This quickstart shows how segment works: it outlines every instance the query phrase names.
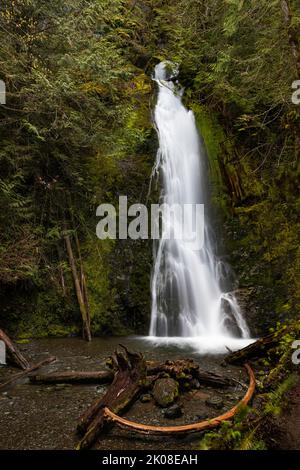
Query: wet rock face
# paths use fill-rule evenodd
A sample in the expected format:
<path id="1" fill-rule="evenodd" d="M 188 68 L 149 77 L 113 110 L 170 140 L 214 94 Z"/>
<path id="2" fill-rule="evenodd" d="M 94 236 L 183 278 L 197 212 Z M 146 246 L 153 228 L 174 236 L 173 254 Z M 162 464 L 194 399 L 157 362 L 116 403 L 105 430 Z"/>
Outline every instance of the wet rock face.
<path id="1" fill-rule="evenodd" d="M 159 406 L 163 407 L 167 407 L 173 403 L 176 399 L 178 395 L 178 382 L 171 378 L 163 378 L 157 380 L 154 385 L 153 390 L 153 396 L 155 401 Z"/>
<path id="2" fill-rule="evenodd" d="M 181 417 L 183 413 L 182 410 L 181 406 L 177 404 L 173 404 L 173 405 L 167 408 L 163 413 L 165 418 L 170 419 L 175 419 Z"/>
<path id="3" fill-rule="evenodd" d="M 254 287 L 243 287 L 245 288 L 240 288 L 235 291 L 235 295 L 239 304 L 244 317 L 247 322 L 248 326 L 251 328 L 251 332 L 252 336 L 259 336 L 262 332 L 259 327 L 259 314 L 261 309 L 256 305 L 257 299 L 257 289 Z"/>

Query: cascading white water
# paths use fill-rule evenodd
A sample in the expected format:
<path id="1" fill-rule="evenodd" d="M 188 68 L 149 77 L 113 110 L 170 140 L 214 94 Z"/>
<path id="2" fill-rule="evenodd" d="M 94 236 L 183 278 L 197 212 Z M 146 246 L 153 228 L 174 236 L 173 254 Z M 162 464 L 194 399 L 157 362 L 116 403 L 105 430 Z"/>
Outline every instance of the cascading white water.
<path id="1" fill-rule="evenodd" d="M 180 344 L 180 339 L 206 342 L 206 349 L 216 350 L 229 345 L 234 349 L 240 347 L 241 343 L 233 338 L 249 338 L 249 331 L 234 295 L 222 292 L 220 274 L 220 261 L 215 257 L 208 226 L 204 221 L 204 244 L 200 250 L 192 249 L 190 243 L 184 239 L 176 239 L 176 235 L 170 239 L 163 237 L 154 245 L 154 264 L 152 276 L 152 306 L 150 332 L 150 337 L 158 339 L 170 339 Z M 177 66 L 167 61 L 156 65 L 154 78 L 159 88 L 158 98 L 155 110 L 155 120 L 159 141 L 159 148 L 154 169 L 162 178 L 161 204 L 205 204 L 206 195 L 203 168 L 203 155 L 193 113 L 185 108 L 181 101 L 181 93 L 174 80 L 178 73 Z M 174 235 L 183 222 L 177 219 L 168 218 L 163 221 L 169 232 Z M 190 218 L 184 218 L 184 232 L 191 230 L 193 222 L 191 213 Z M 208 217 L 205 212 L 205 222 Z"/>

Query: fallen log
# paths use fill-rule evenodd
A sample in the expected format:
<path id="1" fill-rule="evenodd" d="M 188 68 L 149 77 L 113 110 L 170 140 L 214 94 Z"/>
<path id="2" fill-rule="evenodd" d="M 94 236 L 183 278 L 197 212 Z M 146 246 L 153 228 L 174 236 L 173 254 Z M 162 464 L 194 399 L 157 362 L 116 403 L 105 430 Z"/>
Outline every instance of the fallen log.
<path id="1" fill-rule="evenodd" d="M 120 413 L 126 410 L 131 403 L 138 397 L 143 388 L 143 382 L 146 378 L 146 362 L 141 354 L 130 352 L 122 345 L 123 351 L 116 351 L 112 357 L 113 367 L 115 371 L 114 380 L 103 397 L 96 400 L 80 418 L 77 428 L 78 432 L 85 435 L 77 446 L 77 449 L 85 449 L 91 446 L 106 426 L 107 422 L 105 418 L 104 410 L 107 406 L 116 413 Z"/>
<path id="2" fill-rule="evenodd" d="M 103 420 L 107 420 L 107 423 L 115 424 L 130 431 L 135 431 L 139 433 L 149 435 L 171 436 L 197 432 L 216 427 L 224 421 L 231 420 L 242 407 L 247 405 L 253 396 L 255 389 L 255 376 L 250 366 L 247 363 L 245 366 L 249 375 L 250 381 L 249 386 L 246 393 L 241 401 L 227 412 L 219 416 L 199 422 L 191 424 L 175 426 L 152 426 L 133 422 L 119 416 L 108 407 L 105 407 L 103 411 Z"/>
<path id="3" fill-rule="evenodd" d="M 106 383 L 112 383 L 115 374 L 111 371 L 63 371 L 61 372 L 55 372 L 47 374 L 37 374 L 29 376 L 30 382 L 34 384 L 63 383 L 72 383 L 70 384 L 79 383 L 83 384 L 88 383 L 93 383 L 97 384 Z"/>
<path id="4" fill-rule="evenodd" d="M 232 386 L 236 384 L 236 381 L 230 378 L 222 376 L 218 374 L 206 371 L 199 369 L 195 375 L 195 379 L 196 378 L 199 380 L 200 384 L 204 384 L 209 386 L 218 387 L 220 388 Z"/>
<path id="5" fill-rule="evenodd" d="M 199 366 L 191 359 L 180 359 L 175 361 L 168 360 L 162 363 L 157 361 L 147 361 L 147 375 L 154 375 L 163 372 L 167 373 L 175 379 L 185 375 L 192 375 L 199 370 Z"/>
<path id="6" fill-rule="evenodd" d="M 155 377 L 158 378 L 160 374 L 166 373 L 176 380 L 181 381 L 190 380 L 193 378 L 199 379 L 200 383 L 216 387 L 225 387 L 235 385 L 236 382 L 233 379 L 225 377 L 221 375 L 203 370 L 192 360 L 179 360 L 175 361 L 166 361 L 165 363 L 161 363 L 154 361 L 147 361 L 147 376 Z M 113 381 L 114 375 L 113 371 L 104 371 L 61 371 L 40 375 L 31 375 L 30 380 L 33 384 L 44 383 L 70 383 L 74 384 L 79 383 L 109 383 Z"/>
<path id="7" fill-rule="evenodd" d="M 24 370 L 28 369 L 30 366 L 29 362 L 27 360 L 12 341 L 5 333 L 4 331 L 0 329 L 0 340 L 1 340 L 5 343 L 7 354 L 8 352 L 8 357 L 9 361 L 18 367 Z"/>
<path id="8" fill-rule="evenodd" d="M 225 359 L 225 363 L 232 364 L 241 364 L 248 361 L 252 359 L 257 359 L 264 356 L 270 350 L 277 347 L 283 336 L 289 332 L 291 328 L 284 328 L 284 329 L 277 331 L 259 339 L 246 347 L 235 352 L 230 353 Z"/>
<path id="9" fill-rule="evenodd" d="M 16 382 L 20 379 L 23 378 L 29 374 L 33 371 L 43 366 L 44 365 L 54 362 L 56 359 L 56 357 L 51 356 L 35 364 L 32 364 L 29 368 L 22 372 L 18 373 L 14 375 L 8 380 L 0 385 L 0 392 L 8 386 Z"/>

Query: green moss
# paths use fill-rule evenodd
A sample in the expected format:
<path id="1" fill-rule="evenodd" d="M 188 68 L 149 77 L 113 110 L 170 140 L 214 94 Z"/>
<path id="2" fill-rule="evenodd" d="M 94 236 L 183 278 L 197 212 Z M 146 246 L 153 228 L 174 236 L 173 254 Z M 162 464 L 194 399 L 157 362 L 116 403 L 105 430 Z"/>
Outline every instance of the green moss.
<path id="1" fill-rule="evenodd" d="M 74 312 L 73 302 L 68 298 L 61 295 L 60 292 L 51 287 L 48 291 L 38 291 L 33 299 L 34 310 L 32 312 L 28 311 L 24 315 L 24 311 L 20 320 L 15 326 L 15 333 L 19 339 L 25 339 L 35 337 L 45 337 L 49 336 L 58 337 L 71 336 L 80 332 L 80 318 L 78 314 Z"/>
<path id="2" fill-rule="evenodd" d="M 91 315 L 92 333 L 98 335 L 106 334 L 119 335 L 130 334 L 136 332 L 144 332 L 148 325 L 150 294 L 149 290 L 151 263 L 151 242 L 145 241 L 117 240 L 98 240 L 94 231 L 86 236 L 82 249 L 89 296 Z M 139 202 L 146 202 L 150 175 L 152 167 L 153 143 L 153 130 L 151 124 L 149 109 L 149 97 L 152 92 L 152 82 L 141 70 L 136 69 L 134 78 L 126 90 L 129 111 L 124 127 L 114 131 L 114 145 L 100 149 L 95 159 L 91 159 L 89 169 L 95 194 L 95 205 L 102 203 L 112 203 L 117 209 L 119 202 L 119 195 L 126 195 L 128 199 L 128 205 Z M 95 217 L 94 221 L 95 227 L 97 222 Z"/>
<path id="3" fill-rule="evenodd" d="M 89 238 L 83 246 L 84 260 L 84 269 L 86 274 L 91 320 L 92 333 L 97 335 L 106 334 L 122 334 L 123 330 L 122 325 L 118 318 L 116 300 L 116 291 L 112 286 L 110 280 L 110 271 L 109 256 L 114 246 L 114 240 L 98 240 L 96 236 Z"/>
<path id="4" fill-rule="evenodd" d="M 195 116 L 197 126 L 203 139 L 204 146 L 208 157 L 211 189 L 212 191 L 212 204 L 216 206 L 223 211 L 226 212 L 229 201 L 224 184 L 220 167 L 220 161 L 225 157 L 222 155 L 221 144 L 222 143 L 226 142 L 224 131 L 218 122 L 216 115 L 212 114 L 209 109 L 202 105 L 192 102 L 191 107 Z M 226 144 L 228 151 L 231 151 L 230 145 Z"/>
<path id="5" fill-rule="evenodd" d="M 30 343 L 30 340 L 28 339 L 19 339 L 15 340 L 15 343 L 20 344 L 26 344 Z"/>
<path id="6" fill-rule="evenodd" d="M 243 307 L 249 317 L 249 321 L 255 328 L 255 334 L 266 332 L 270 326 L 278 320 L 282 321 L 287 318 L 291 318 L 300 312 L 300 276 L 299 222 L 296 215 L 299 211 L 299 202 L 295 195 L 295 183 L 299 174 L 299 167 L 292 169 L 279 169 L 271 181 L 269 172 L 256 172 L 259 165 L 256 161 L 255 149 L 249 151 L 238 138 L 238 134 L 228 135 L 223 126 L 222 117 L 207 106 L 194 103 L 190 98 L 187 103 L 194 111 L 197 125 L 201 133 L 208 158 L 211 187 L 212 204 L 223 217 L 222 223 L 226 247 L 225 251 L 230 255 L 230 263 L 236 273 L 241 288 L 251 290 L 251 294 Z"/>

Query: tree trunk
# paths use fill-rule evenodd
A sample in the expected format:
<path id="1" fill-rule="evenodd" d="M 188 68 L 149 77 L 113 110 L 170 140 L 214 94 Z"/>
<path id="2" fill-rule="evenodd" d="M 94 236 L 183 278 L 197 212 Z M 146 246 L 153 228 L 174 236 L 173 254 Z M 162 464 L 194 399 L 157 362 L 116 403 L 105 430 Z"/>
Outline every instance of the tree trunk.
<path id="1" fill-rule="evenodd" d="M 83 336 L 87 341 L 91 341 L 91 335 L 88 315 L 81 288 L 74 257 L 70 238 L 66 230 L 66 225 L 64 228 L 65 232 L 64 237 L 70 265 L 73 277 L 74 284 L 78 302 L 82 318 L 83 326 Z"/>
<path id="2" fill-rule="evenodd" d="M 80 418 L 77 429 L 81 434 L 86 433 L 78 445 L 76 449 L 85 449 L 90 447 L 95 441 L 99 435 L 108 424 L 104 411 L 105 407 L 109 407 L 113 412 L 118 413 L 125 411 L 130 404 L 137 398 L 143 387 L 143 382 L 146 377 L 146 362 L 141 354 L 130 352 L 122 345 L 124 351 L 116 351 L 112 358 L 115 371 L 116 370 L 113 382 L 103 397 L 96 400 Z"/>
<path id="3" fill-rule="evenodd" d="M 37 363 L 32 365 L 27 369 L 26 370 L 15 375 L 5 382 L 1 384 L 0 385 L 0 391 L 4 389 L 8 386 L 14 383 L 20 379 L 25 377 L 26 376 L 31 372 L 45 365 L 55 361 L 56 357 L 51 356 Z"/>
<path id="4" fill-rule="evenodd" d="M 288 333 L 292 328 L 282 329 L 257 340 L 257 341 L 238 351 L 231 353 L 225 358 L 225 362 L 231 364 L 241 364 L 251 359 L 256 359 L 264 356 L 270 350 L 277 347 L 282 337 Z"/>
<path id="5" fill-rule="evenodd" d="M 30 382 L 34 384 L 61 383 L 94 383 L 98 384 L 105 383 L 112 383 L 115 374 L 111 371 L 72 371 L 63 371 L 61 372 L 55 372 L 48 374 L 44 374 L 40 375 L 38 374 L 30 376 Z"/>
<path id="6" fill-rule="evenodd" d="M 83 265 L 79 240 L 77 235 L 75 231 L 75 241 L 77 249 L 80 267 L 80 283 L 82 295 L 85 306 L 89 328 L 90 328 L 90 308 L 88 299 L 88 295 L 85 275 Z"/>
<path id="7" fill-rule="evenodd" d="M 5 334 L 3 330 L 0 329 L 0 340 L 1 340 L 5 343 L 6 349 L 7 350 L 10 361 L 18 367 L 24 370 L 28 369 L 30 366 L 29 362 L 27 360 L 6 334 Z"/>
<path id="8" fill-rule="evenodd" d="M 233 379 L 214 373 L 203 370 L 192 360 L 179 360 L 175 361 L 166 361 L 164 364 L 156 361 L 146 361 L 147 371 L 147 377 L 154 381 L 162 374 L 166 373 L 179 382 L 186 382 L 196 378 L 202 384 L 221 388 L 235 385 L 236 383 Z M 40 375 L 31 375 L 30 380 L 34 383 L 109 383 L 113 381 L 114 376 L 114 372 L 102 370 L 104 371 L 59 371 L 48 374 Z"/>
<path id="9" fill-rule="evenodd" d="M 289 2 L 286 0 L 281 0 L 281 7 L 283 14 L 285 23 L 286 23 L 289 40 L 294 58 L 296 63 L 297 72 L 300 73 L 300 59 L 299 40 L 296 33 L 293 30 L 291 25 L 292 21 L 291 11 L 290 9 Z"/>

